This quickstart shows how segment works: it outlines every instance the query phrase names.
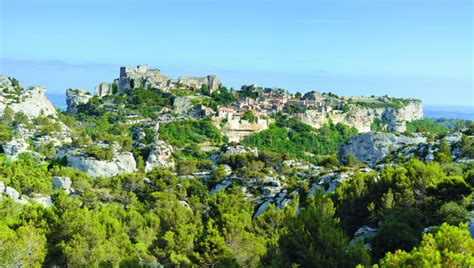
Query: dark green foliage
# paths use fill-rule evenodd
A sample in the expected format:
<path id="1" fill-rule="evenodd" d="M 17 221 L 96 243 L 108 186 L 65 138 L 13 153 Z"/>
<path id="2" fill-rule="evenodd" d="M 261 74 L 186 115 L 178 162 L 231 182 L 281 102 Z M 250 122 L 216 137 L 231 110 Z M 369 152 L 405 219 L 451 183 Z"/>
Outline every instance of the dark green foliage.
<path id="1" fill-rule="evenodd" d="M 474 139 L 472 136 L 468 136 L 463 134 L 461 139 L 460 146 L 461 155 L 464 157 L 474 158 Z"/>
<path id="2" fill-rule="evenodd" d="M 241 120 L 245 120 L 251 123 L 255 122 L 259 119 L 250 111 L 247 111 L 242 115 Z"/>
<path id="3" fill-rule="evenodd" d="M 126 92 L 126 94 L 130 102 L 129 103 L 136 105 L 162 107 L 171 105 L 171 97 L 167 94 L 163 93 L 159 90 L 139 88 L 135 88 L 130 90 Z"/>
<path id="4" fill-rule="evenodd" d="M 239 92 L 239 96 L 241 97 L 245 97 L 255 99 L 258 97 L 259 92 L 262 92 L 263 89 L 260 87 L 259 87 L 255 89 L 253 87 L 249 86 L 243 86 L 241 90 Z"/>
<path id="5" fill-rule="evenodd" d="M 315 129 L 293 118 L 287 119 L 278 116 L 275 124 L 270 125 L 269 129 L 260 132 L 252 135 L 244 139 L 243 143 L 261 149 L 273 151 L 286 154 L 293 157 L 299 157 L 305 159 L 310 159 L 307 154 L 322 155 L 330 154 L 336 152 L 338 146 L 347 140 L 351 136 L 358 132 L 354 129 L 340 123 L 325 125 L 319 129 Z"/>
<path id="6" fill-rule="evenodd" d="M 422 242 L 420 246 L 408 252 L 401 250 L 396 251 L 394 254 L 388 253 L 380 263 L 382 267 L 472 267 L 474 263 L 474 241 L 470 236 L 467 225 L 462 225 L 458 227 L 442 223 L 441 227 L 436 229 L 433 233 L 425 234 Z"/>
<path id="7" fill-rule="evenodd" d="M 108 160 L 108 161 L 112 160 L 114 152 L 113 148 L 109 146 L 107 147 L 92 145 L 91 145 L 86 148 L 85 153 L 89 156 L 93 157 L 99 160 Z"/>
<path id="8" fill-rule="evenodd" d="M 444 178 L 431 184 L 427 189 L 428 194 L 435 197 L 440 200 L 447 201 L 460 201 L 464 198 L 470 195 L 472 191 L 471 187 L 466 183 L 462 177 L 458 176 L 452 176 Z"/>
<path id="9" fill-rule="evenodd" d="M 450 163 L 452 160 L 451 153 L 451 149 L 449 145 L 445 140 L 441 141 L 439 150 L 435 155 L 435 159 L 437 162 L 444 163 Z"/>
<path id="10" fill-rule="evenodd" d="M 383 132 L 387 130 L 388 121 L 385 119 L 383 119 L 375 118 L 372 124 L 371 125 L 371 131 L 374 132 Z"/>
<path id="11" fill-rule="evenodd" d="M 36 150 L 46 157 L 43 163 L 28 154 L 21 154 L 16 161 L 0 158 L 0 181 L 16 190 L 22 195 L 39 194 L 52 196 L 53 205 L 47 208 L 40 205 L 19 203 L 5 196 L 0 199 L 0 263 L 6 266 L 51 267 L 279 267 L 355 267 L 358 263 L 368 267 L 371 259 L 361 240 L 348 246 L 356 230 L 365 224 L 379 230 L 368 238 L 372 246 L 372 259 L 388 265 L 449 266 L 469 267 L 470 263 L 462 261 L 473 251 L 471 241 L 462 229 L 444 226 L 430 228 L 435 233 L 439 228 L 441 236 L 426 235 L 420 246 L 422 228 L 448 223 L 456 225 L 467 221 L 474 182 L 474 164 L 451 161 L 451 149 L 467 157 L 472 156 L 472 126 L 468 129 L 460 142 L 451 146 L 442 142 L 433 163 L 425 163 L 414 159 L 399 161 L 396 166 L 366 173 L 358 171 L 360 164 L 351 156 L 345 166 L 339 166 L 336 155 L 337 147 L 357 131 L 344 125 L 329 123 L 318 130 L 296 120 L 277 115 L 271 128 L 246 138 L 244 143 L 259 148 L 259 154 L 221 155 L 217 163 L 208 160 L 212 152 L 203 152 L 199 146 L 221 145 L 227 141 L 210 120 L 187 120 L 160 124 L 159 137 L 174 145 L 173 157 L 176 164 L 176 170 L 157 168 L 145 173 L 145 162 L 157 133 L 153 125 L 145 120 L 158 118 L 161 109 L 170 107 L 175 94 L 199 94 L 184 86 L 166 93 L 157 89 L 133 89 L 100 99 L 94 98 L 79 107 L 79 115 L 58 114 L 59 119 L 72 129 L 73 146 L 80 147 L 87 155 L 102 160 L 112 160 L 116 144 L 120 146 L 117 150 L 133 152 L 139 171 L 110 178 L 94 179 L 77 170 L 66 167 L 68 158 L 54 159 L 56 153 L 53 143 L 38 144 Z M 19 134 L 13 128 L 20 124 L 35 128 L 39 135 L 53 134 L 62 129 L 54 119 L 42 116 L 31 120 L 24 114 L 6 108 L 0 121 L 0 142 L 4 142 Z M 267 176 L 279 177 L 282 188 L 287 192 L 284 210 L 272 203 L 263 214 L 253 218 L 260 199 L 248 198 L 249 193 L 261 198 Z M 307 195 L 312 183 L 329 172 L 350 174 L 337 187 L 335 192 L 324 194 L 318 191 L 312 198 Z M 200 103 L 212 108 L 235 101 L 236 93 L 223 87 L 212 93 L 204 86 L 195 104 Z M 305 159 L 324 167 L 319 175 L 302 180 L 299 168 L 293 169 L 282 162 L 295 157 Z M 61 189 L 53 190 L 51 179 L 55 176 L 70 177 L 74 196 Z M 227 188 L 211 195 L 209 190 L 228 177 L 226 164 L 238 178 Z M 253 91 L 248 88 L 240 96 L 257 97 L 261 89 Z M 242 119 L 254 123 L 258 118 L 248 111 Z M 402 249 L 409 251 L 415 246 L 414 253 L 386 253 Z M 377 130 L 383 130 L 386 122 L 378 122 Z M 403 105 L 403 101 L 391 100 L 393 105 Z M 344 106 L 344 112 L 349 112 L 350 106 Z M 467 250 L 458 251 L 459 244 Z M 249 182 L 259 186 L 249 188 Z M 295 107 L 290 112 L 302 111 Z M 245 193 L 240 186 L 247 186 Z M 133 120 L 144 120 L 135 124 Z"/>
<path id="12" fill-rule="evenodd" d="M 456 131 L 461 129 L 466 126 L 471 122 L 469 120 L 451 119 L 444 119 L 440 118 L 438 119 L 426 118 L 412 121 L 406 124 L 407 132 L 411 133 L 418 132 L 425 132 L 440 135 L 445 134 L 452 131 Z"/>
<path id="13" fill-rule="evenodd" d="M 210 90 L 207 84 L 203 84 L 200 91 L 202 95 L 208 96 L 212 95 L 211 94 Z"/>
<path id="14" fill-rule="evenodd" d="M 4 161 L 1 159 L 3 163 L 0 167 L 0 179 L 8 185 L 14 188 L 18 191 L 23 194 L 35 193 L 48 194 L 52 193 L 52 185 L 50 181 L 51 177 L 47 169 L 47 164 L 40 164 L 28 153 L 19 154 L 18 160 L 13 162 L 8 161 Z"/>
<path id="15" fill-rule="evenodd" d="M 384 256 L 386 252 L 393 252 L 398 249 L 407 250 L 411 250 L 413 247 L 418 245 L 421 240 L 422 229 L 423 229 L 421 224 L 422 216 L 420 210 L 407 208 L 399 212 L 393 212 L 384 217 L 376 234 L 372 242 L 372 255 L 375 259 L 379 259 Z"/>
<path id="16" fill-rule="evenodd" d="M 234 92 L 230 91 L 225 87 L 220 87 L 217 91 L 213 92 L 212 91 L 211 97 L 216 104 L 223 105 L 227 105 L 236 101 L 236 98 Z"/>
<path id="17" fill-rule="evenodd" d="M 468 222 L 468 213 L 469 213 L 466 208 L 462 206 L 455 202 L 449 202 L 444 204 L 443 204 L 437 212 L 439 222 L 445 222 L 451 225 L 456 226 L 457 226 L 462 223 Z"/>
<path id="18" fill-rule="evenodd" d="M 160 137 L 162 138 L 170 143 L 175 146 L 183 147 L 187 145 L 197 144 L 208 141 L 215 143 L 220 143 L 224 141 L 224 137 L 221 135 L 219 130 L 208 120 L 188 120 L 186 121 L 175 121 L 168 123 L 160 125 L 160 131 L 159 129 Z"/>
<path id="19" fill-rule="evenodd" d="M 360 101 L 353 101 L 352 103 L 362 107 L 369 108 L 391 108 L 398 109 L 409 104 L 412 101 L 416 101 L 416 100 L 401 98 L 397 98 L 385 96 L 384 95 L 385 101 L 376 101 L 372 102 Z"/>
<path id="20" fill-rule="evenodd" d="M 360 255 L 354 256 L 347 247 L 349 240 L 344 233 L 338 226 L 338 220 L 334 218 L 335 212 L 331 199 L 318 191 L 307 207 L 301 210 L 300 215 L 294 215 L 286 220 L 287 231 L 284 235 L 280 237 L 279 244 L 284 264 L 287 267 L 296 264 L 305 267 L 353 267 L 358 264 L 368 264 L 370 263 L 367 251 L 362 251 Z"/>
<path id="21" fill-rule="evenodd" d="M 29 119 L 27 115 L 22 112 L 17 112 L 16 114 L 15 112 L 14 118 L 13 125 L 17 126 L 23 124 L 27 124 L 29 123 Z"/>
<path id="22" fill-rule="evenodd" d="M 439 220 L 434 216 L 441 205 L 445 202 L 454 201 L 462 203 L 473 191 L 460 176 L 447 176 L 439 163 L 424 163 L 418 160 L 412 159 L 396 168 L 386 167 L 380 174 L 380 178 L 376 179 L 373 173 L 364 174 L 356 173 L 352 176 L 351 180 L 339 186 L 333 196 L 336 206 L 336 213 L 341 219 L 341 225 L 348 234 L 352 234 L 361 226 L 368 223 L 375 225 L 386 215 L 394 209 L 402 209 L 408 207 L 415 207 L 421 209 L 424 215 L 428 215 L 422 221 L 425 226 L 439 224 Z"/>

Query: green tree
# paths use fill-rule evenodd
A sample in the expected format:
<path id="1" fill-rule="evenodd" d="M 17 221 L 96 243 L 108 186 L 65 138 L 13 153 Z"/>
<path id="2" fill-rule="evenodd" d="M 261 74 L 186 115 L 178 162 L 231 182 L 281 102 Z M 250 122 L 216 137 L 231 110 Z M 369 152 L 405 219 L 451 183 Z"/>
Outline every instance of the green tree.
<path id="1" fill-rule="evenodd" d="M 387 252 L 393 252 L 398 249 L 410 250 L 420 242 L 421 238 L 422 224 L 421 226 L 422 215 L 417 209 L 407 208 L 399 212 L 395 212 L 385 216 L 378 231 L 372 241 L 372 253 L 374 258 L 377 259 L 381 258 Z"/>
<path id="2" fill-rule="evenodd" d="M 444 163 L 448 163 L 452 162 L 451 149 L 449 145 L 446 141 L 442 140 L 440 144 L 440 147 L 439 151 L 435 154 L 435 159 L 437 162 Z"/>
<path id="3" fill-rule="evenodd" d="M 462 225 L 459 227 L 451 226 L 447 224 L 443 224 L 435 234 L 429 233 L 424 235 L 421 245 L 409 252 L 398 250 L 394 253 L 388 253 L 380 262 L 380 267 L 474 267 L 474 241 L 471 237 L 466 225 Z"/>
<path id="4" fill-rule="evenodd" d="M 14 125 L 27 124 L 29 123 L 29 119 L 27 115 L 24 113 L 20 111 L 20 112 L 15 113 L 14 120 Z"/>
<path id="5" fill-rule="evenodd" d="M 433 182 L 428 186 L 427 191 L 428 194 L 438 199 L 445 201 L 461 201 L 472 193 L 472 189 L 464 180 L 461 176 L 449 176 Z"/>
<path id="6" fill-rule="evenodd" d="M 6 123 L 10 123 L 12 122 L 14 117 L 14 113 L 13 109 L 12 109 L 8 106 L 4 109 L 2 118 Z"/>
<path id="7" fill-rule="evenodd" d="M 6 267 L 42 267 L 43 262 L 46 255 L 46 238 L 42 231 L 34 227 L 30 224 L 19 227 L 17 230 L 13 230 L 2 224 L 0 226 L 0 263 Z"/>
<path id="8" fill-rule="evenodd" d="M 355 266 L 364 260 L 368 260 L 368 253 L 365 251 L 355 259 L 348 249 L 349 240 L 338 226 L 338 220 L 334 218 L 335 210 L 333 203 L 330 198 L 324 195 L 321 191 L 317 191 L 314 197 L 309 202 L 308 207 L 302 208 L 300 214 L 291 215 L 287 220 L 286 227 L 286 233 L 280 237 L 279 244 L 281 253 L 286 267 L 294 264 L 306 267 L 342 267 Z M 367 265 L 369 263 L 362 263 Z"/>
<path id="9" fill-rule="evenodd" d="M 469 212 L 462 206 L 455 202 L 449 202 L 442 205 L 437 212 L 440 222 L 444 222 L 450 225 L 456 226 L 462 223 L 464 223 L 468 221 L 468 214 Z"/>
<path id="10" fill-rule="evenodd" d="M 206 224 L 205 228 L 203 228 L 198 237 L 197 244 L 197 248 L 199 255 L 196 255 L 198 262 L 202 265 L 214 267 L 217 265 L 225 266 L 233 263 L 233 255 L 231 249 L 226 246 L 225 240 L 220 234 L 219 230 L 216 227 L 213 220 L 209 219 Z"/>

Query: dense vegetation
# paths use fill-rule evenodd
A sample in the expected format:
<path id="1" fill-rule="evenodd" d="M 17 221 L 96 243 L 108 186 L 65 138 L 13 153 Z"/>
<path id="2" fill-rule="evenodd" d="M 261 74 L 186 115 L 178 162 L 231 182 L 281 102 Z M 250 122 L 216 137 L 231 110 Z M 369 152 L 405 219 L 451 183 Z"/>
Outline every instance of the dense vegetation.
<path id="1" fill-rule="evenodd" d="M 294 198 L 292 204 L 283 210 L 276 210 L 271 207 L 253 221 L 254 204 L 245 197 L 237 185 L 211 196 L 208 191 L 215 181 L 203 182 L 196 178 L 181 178 L 168 171 L 156 169 L 146 174 L 140 172 L 107 179 L 93 179 L 80 172 L 54 164 L 37 164 L 29 154 L 23 154 L 18 161 L 4 163 L 1 168 L 0 180 L 24 193 L 36 193 L 51 194 L 55 205 L 49 209 L 38 206 L 24 206 L 4 198 L 0 202 L 0 213 L 4 216 L 1 225 L 0 259 L 6 264 L 32 264 L 81 266 L 86 265 L 107 266 L 120 264 L 131 266 L 161 264 L 168 266 L 247 266 L 289 266 L 297 264 L 307 267 L 353 267 L 357 264 L 377 263 L 381 257 L 380 265 L 423 262 L 445 265 L 472 263 L 472 243 L 465 226 L 453 227 L 465 222 L 473 184 L 473 165 L 426 163 L 413 159 L 397 168 L 388 167 L 382 171 L 380 179 L 375 179 L 376 173 L 356 173 L 333 194 L 318 193 L 306 198 L 308 189 L 304 187 L 299 190 L 301 198 Z M 228 158 L 220 160 L 251 177 L 259 173 L 265 173 L 281 164 L 283 156 L 273 153 L 262 153 L 258 157 Z M 365 251 L 362 240 L 348 248 L 348 242 L 357 228 L 363 225 L 378 226 L 379 230 L 372 241 L 372 253 Z M 51 176 L 69 176 L 78 197 L 69 197 L 59 190 L 52 191 Z M 422 237 L 423 227 L 440 225 L 444 222 L 449 223 L 433 229 Z M 298 180 L 295 176 L 289 183 L 296 185 Z M 463 244 L 466 251 L 452 245 Z M 219 172 L 217 167 L 214 179 L 219 180 Z M 290 179 L 293 175 L 282 170 Z"/>
<path id="2" fill-rule="evenodd" d="M 461 157 L 474 158 L 473 124 L 454 145 L 444 141 L 437 142 L 434 161 L 426 163 L 414 157 L 394 155 L 376 169 L 362 168 L 353 155 L 341 166 L 335 155 L 338 147 L 357 131 L 353 128 L 331 122 L 318 129 L 279 114 L 268 129 L 247 137 L 242 143 L 259 149 L 258 153 L 215 153 L 221 145 L 230 145 L 210 119 L 178 120 L 160 124 L 157 131 L 156 122 L 146 120 L 172 115 L 171 109 L 174 96 L 191 94 L 187 88 L 179 89 L 167 93 L 152 89 L 139 89 L 100 99 L 94 98 L 80 107 L 77 115 L 58 114 L 58 119 L 43 116 L 30 120 L 25 114 L 6 108 L 0 121 L 0 143 L 19 136 L 19 128 L 34 129 L 39 137 L 61 132 L 63 123 L 71 130 L 72 142 L 67 148 L 101 160 L 111 160 L 117 151 L 132 151 L 136 159 L 138 171 L 109 178 L 90 178 L 85 173 L 68 167 L 64 158 L 58 159 L 53 141 L 28 146 L 32 153 L 22 153 L 14 160 L 0 155 L 0 181 L 2 185 L 16 189 L 22 196 L 17 200 L 7 197 L 5 191 L 0 196 L 0 266 L 13 267 L 243 267 L 349 267 L 374 265 L 384 267 L 474 267 L 474 242 L 466 228 L 472 205 L 474 181 L 474 162 L 453 161 L 452 152 L 457 151 Z M 145 171 L 144 164 L 157 133 L 162 140 L 174 146 L 174 167 L 160 167 Z M 213 107 L 235 101 L 236 93 L 223 87 L 213 93 L 203 86 L 199 103 Z M 410 123 L 408 132 L 421 131 L 431 133 L 438 138 L 461 125 L 443 127 L 440 122 L 422 120 Z M 285 204 L 273 202 L 257 217 L 261 203 L 268 194 L 269 183 L 278 184 L 279 191 L 287 192 Z M 53 177 L 71 178 L 72 186 L 71 193 L 53 187 Z M 334 174 L 337 178 L 337 187 L 326 191 L 326 182 L 320 183 L 323 176 Z M 42 206 L 24 197 L 51 196 L 52 206 Z M 375 231 L 369 235 L 353 240 L 354 233 L 363 226 L 372 227 Z M 217 191 L 216 187 L 229 179 L 229 169 L 235 179 L 224 189 Z M 249 111 L 242 119 L 252 122 L 258 119 Z M 304 160 L 318 165 L 307 169 L 300 167 L 307 164 Z M 382 130 L 386 122 L 379 121 L 374 127 Z M 243 96 L 252 97 L 255 91 L 244 91 Z M 201 151 L 201 146 L 212 147 L 209 151 Z M 322 189 L 313 187 L 317 181 L 320 185 Z M 308 173 L 310 168 L 320 173 Z"/>
<path id="3" fill-rule="evenodd" d="M 291 157 L 297 157 L 310 160 L 312 159 L 307 155 L 324 155 L 331 154 L 337 151 L 338 146 L 344 142 L 352 135 L 357 133 L 356 129 L 352 128 L 340 123 L 336 124 L 330 123 L 316 130 L 310 126 L 303 123 L 294 118 L 287 119 L 281 116 L 277 116 L 275 123 L 270 125 L 269 129 L 260 132 L 252 135 L 246 138 L 242 143 L 262 149 L 286 154 Z"/>
<path id="4" fill-rule="evenodd" d="M 372 108 L 374 109 L 379 108 L 389 108 L 398 109 L 408 104 L 413 101 L 417 101 L 418 100 L 403 98 L 397 98 L 393 97 L 383 96 L 382 99 L 375 101 L 368 101 L 355 99 L 349 99 L 349 103 L 355 104 L 361 107 Z"/>
<path id="5" fill-rule="evenodd" d="M 208 141 L 214 143 L 220 143 L 225 141 L 225 137 L 221 135 L 219 130 L 209 121 L 211 120 L 202 119 L 204 120 L 193 120 L 175 121 L 163 124 L 160 125 L 159 133 L 161 138 L 167 141 L 171 144 L 179 147 L 183 147 L 186 145 L 192 145 L 202 143 Z"/>
<path id="6" fill-rule="evenodd" d="M 461 129 L 469 125 L 470 121 L 469 120 L 453 119 L 436 119 L 424 118 L 426 119 L 415 120 L 407 123 L 407 132 L 411 133 L 418 132 L 425 132 L 439 135 L 447 133 L 451 131 L 456 131 Z"/>

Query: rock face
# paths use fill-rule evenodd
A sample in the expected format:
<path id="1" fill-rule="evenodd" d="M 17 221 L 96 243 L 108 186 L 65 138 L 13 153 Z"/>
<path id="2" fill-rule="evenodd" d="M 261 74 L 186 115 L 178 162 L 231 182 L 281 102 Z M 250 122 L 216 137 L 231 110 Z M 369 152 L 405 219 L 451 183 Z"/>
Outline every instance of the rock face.
<path id="1" fill-rule="evenodd" d="M 73 114 L 77 113 L 77 107 L 78 105 L 87 103 L 92 96 L 91 97 L 90 93 L 84 90 L 78 89 L 74 89 L 70 88 L 66 90 L 66 94 L 67 112 Z"/>
<path id="2" fill-rule="evenodd" d="M 427 142 L 425 137 L 418 136 L 408 137 L 410 136 L 397 135 L 393 133 L 364 133 L 352 137 L 344 144 L 340 146 L 338 155 L 339 161 L 344 162 L 349 154 L 354 155 L 356 159 L 369 165 L 373 165 L 383 159 L 387 155 L 406 145 L 422 143 Z"/>
<path id="3" fill-rule="evenodd" d="M 360 132 L 370 132 L 372 124 L 377 120 L 384 122 L 386 125 L 386 129 L 391 132 L 404 132 L 406 129 L 406 122 L 424 118 L 423 117 L 423 105 L 421 101 L 417 100 L 411 100 L 397 108 L 388 106 L 384 108 L 372 108 L 359 105 L 352 105 L 350 110 L 347 113 L 340 110 L 329 111 L 307 110 L 303 113 L 298 114 L 297 116 L 299 120 L 316 128 L 318 128 L 327 123 L 330 119 L 335 123 L 341 122 L 356 128 Z M 307 97 L 314 97 L 312 95 Z"/>
<path id="4" fill-rule="evenodd" d="M 201 89 L 204 84 L 209 88 L 211 92 L 217 90 L 221 85 L 221 83 L 217 77 L 213 75 L 209 75 L 204 77 L 180 77 L 175 80 L 167 76 L 162 75 L 160 69 L 149 69 L 147 65 L 138 65 L 136 68 L 132 67 L 120 67 L 120 77 L 114 80 L 112 84 L 103 83 L 97 86 L 95 95 L 99 97 L 103 97 L 114 93 L 113 90 L 115 84 L 118 93 L 125 90 L 142 87 L 145 88 L 158 88 L 166 91 L 167 90 L 173 87 L 186 86 L 197 90 Z"/>
<path id="5" fill-rule="evenodd" d="M 14 138 L 10 141 L 4 143 L 2 146 L 5 156 L 11 159 L 16 159 L 18 155 L 24 152 L 28 152 L 29 145 L 23 137 L 17 137 L 19 138 Z"/>
<path id="6" fill-rule="evenodd" d="M 96 178 L 101 177 L 112 177 L 120 174 L 127 173 L 131 173 L 137 170 L 136 166 L 136 162 L 134 158 L 132 153 L 128 152 L 124 152 L 122 153 L 116 153 L 111 161 L 102 160 L 98 160 L 94 158 L 81 155 L 74 155 L 66 154 L 68 165 L 72 167 L 87 173 L 88 176 Z"/>
<path id="7" fill-rule="evenodd" d="M 173 101 L 173 108 L 176 113 L 181 114 L 185 114 L 194 108 L 193 107 L 192 98 L 189 96 L 184 96 L 182 97 L 175 97 Z"/>
<path id="8" fill-rule="evenodd" d="M 53 204 L 52 200 L 50 196 L 45 196 L 38 194 L 34 194 L 30 195 L 30 200 L 32 200 L 40 204 L 45 207 L 51 207 Z"/>
<path id="9" fill-rule="evenodd" d="M 145 171 L 148 172 L 157 167 L 174 167 L 175 164 L 172 158 L 172 147 L 165 142 L 161 140 L 155 139 L 145 165 Z"/>
<path id="10" fill-rule="evenodd" d="M 104 97 L 105 96 L 113 94 L 113 88 L 112 84 L 106 83 L 107 82 L 102 82 L 102 83 L 98 85 L 95 87 L 95 91 L 94 95 L 100 98 Z"/>
<path id="11" fill-rule="evenodd" d="M 19 192 L 15 189 L 9 186 L 8 185 L 5 189 L 5 195 L 13 199 L 14 200 L 18 200 L 20 196 Z"/>
<path id="12" fill-rule="evenodd" d="M 230 142 L 238 142 L 242 139 L 252 134 L 269 128 L 269 121 L 265 119 L 258 118 L 256 122 L 249 122 L 245 120 L 241 120 L 237 117 L 228 120 L 224 125 L 221 130 L 223 135 L 227 136 Z"/>
<path id="13" fill-rule="evenodd" d="M 74 190 L 70 187 L 72 186 L 72 182 L 70 178 L 68 177 L 61 177 L 55 176 L 57 177 L 53 177 L 52 181 L 53 187 L 55 190 L 60 189 L 64 190 L 67 194 L 74 192 Z"/>
<path id="14" fill-rule="evenodd" d="M 375 235 L 377 231 L 377 229 L 369 227 L 370 226 L 362 226 L 355 232 L 354 236 L 349 245 L 351 247 L 355 247 L 357 242 L 361 239 L 364 245 L 364 246 L 367 250 L 371 250 L 371 242 Z"/>
<path id="15" fill-rule="evenodd" d="M 221 150 L 213 154 L 208 158 L 216 163 L 219 160 L 222 155 L 229 155 L 248 154 L 252 154 L 256 156 L 258 156 L 258 149 L 240 145 L 233 146 L 229 145 L 220 149 Z"/>
<path id="16" fill-rule="evenodd" d="M 6 107 L 10 107 L 15 113 L 22 112 L 31 118 L 37 117 L 41 115 L 50 116 L 48 115 L 56 116 L 57 112 L 55 108 L 45 95 L 45 87 L 32 87 L 26 90 L 18 86 L 13 85 L 12 80 L 0 74 L 0 114 L 3 114 L 3 112 Z"/>

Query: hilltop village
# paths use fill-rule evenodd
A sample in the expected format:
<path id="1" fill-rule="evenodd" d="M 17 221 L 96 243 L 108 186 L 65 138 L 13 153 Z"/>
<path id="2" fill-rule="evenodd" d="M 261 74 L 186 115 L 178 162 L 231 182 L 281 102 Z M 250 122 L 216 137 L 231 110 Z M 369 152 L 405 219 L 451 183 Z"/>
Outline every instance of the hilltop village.
<path id="1" fill-rule="evenodd" d="M 154 88 L 166 93 L 174 92 L 175 96 L 172 101 L 172 110 L 163 110 L 160 115 L 162 120 L 171 120 L 170 114 L 195 118 L 204 117 L 211 117 L 216 126 L 221 126 L 224 134 L 228 136 L 230 141 L 238 141 L 251 134 L 268 128 L 272 115 L 279 113 L 288 114 L 309 125 L 318 128 L 330 121 L 334 123 L 341 122 L 355 128 L 360 132 L 369 132 L 375 127 L 396 132 L 404 132 L 406 122 L 423 118 L 423 107 L 421 101 L 413 99 L 399 99 L 386 96 L 382 97 L 340 97 L 331 93 L 321 93 L 313 91 L 303 94 L 292 94 L 282 88 L 265 88 L 254 85 L 243 85 L 239 91 L 229 90 L 223 86 L 215 75 L 210 75 L 203 77 L 181 77 L 174 79 L 162 75 L 159 69 L 148 69 L 148 65 L 140 65 L 135 68 L 125 67 L 120 67 L 120 76 L 111 83 L 104 82 L 96 87 L 94 96 L 105 101 L 109 97 L 122 94 L 128 90 Z M 68 103 L 81 102 L 81 96 L 88 96 L 87 92 L 76 90 L 68 93 Z M 212 95 L 219 95 L 221 87 L 231 97 L 224 102 L 218 103 L 212 101 Z M 147 119 L 139 119 L 140 114 L 128 113 L 127 118 L 132 122 L 134 118 L 142 121 Z"/>

